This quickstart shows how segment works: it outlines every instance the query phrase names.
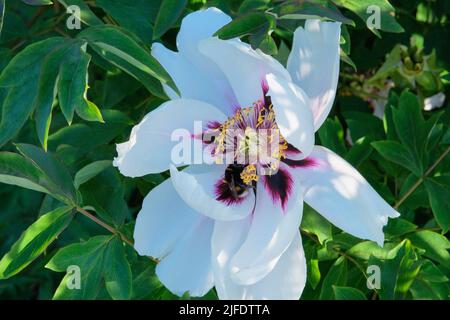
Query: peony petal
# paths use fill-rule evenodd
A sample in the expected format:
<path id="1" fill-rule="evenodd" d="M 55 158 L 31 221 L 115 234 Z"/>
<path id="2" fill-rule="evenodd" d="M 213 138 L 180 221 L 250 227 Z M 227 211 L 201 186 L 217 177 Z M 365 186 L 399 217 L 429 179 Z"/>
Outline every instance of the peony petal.
<path id="1" fill-rule="evenodd" d="M 340 54 L 340 34 L 341 24 L 337 22 L 322 22 L 319 20 L 307 20 L 305 24 L 305 28 L 300 27 L 295 31 L 293 47 L 290 55 L 288 59 L 287 68 L 292 77 L 293 81 L 306 92 L 311 101 L 311 106 L 314 116 L 314 125 L 316 130 L 323 124 L 332 107 L 336 92 L 339 74 Z"/>
<path id="2" fill-rule="evenodd" d="M 190 133 L 194 133 L 195 124 L 197 120 L 200 125 L 206 126 L 209 121 L 217 121 L 221 122 L 226 120 L 226 116 L 214 107 L 201 101 L 182 99 L 167 102 L 145 116 L 143 120 L 137 125 L 132 130 L 129 141 L 117 145 L 118 156 L 114 159 L 114 166 L 118 167 L 121 173 L 126 176 L 133 177 L 141 176 L 152 173 L 156 173 L 164 171 L 168 169 L 170 164 L 173 163 L 172 154 L 174 147 L 182 142 L 187 142 L 192 148 L 195 144 L 191 139 Z M 195 155 L 191 149 L 191 157 L 187 157 L 188 163 L 176 163 L 176 165 L 186 165 L 192 163 L 192 160 Z M 185 135 L 173 137 L 174 131 Z M 203 129 L 199 127 L 199 131 Z"/>
<path id="3" fill-rule="evenodd" d="M 305 157 L 312 151 L 314 144 L 314 135 L 313 116 L 309 106 L 310 103 L 305 93 L 298 87 L 284 78 L 272 74 L 267 75 L 267 81 L 269 89 L 268 94 L 271 98 L 277 122 L 280 132 L 287 141 L 303 153 L 301 154 Z"/>
<path id="4" fill-rule="evenodd" d="M 257 200 L 248 234 L 245 240 L 230 262 L 231 279 L 237 283 L 243 285 L 251 285 L 259 281 L 272 271 L 280 257 L 290 244 L 294 236 L 298 231 L 302 215 L 303 203 L 299 186 L 294 181 L 292 186 L 289 187 L 290 191 L 289 197 L 283 209 L 281 204 L 265 186 L 264 183 L 257 183 Z"/>
<path id="5" fill-rule="evenodd" d="M 255 196 L 253 192 L 249 192 L 245 198 L 239 203 L 227 204 L 220 201 L 216 200 L 215 187 L 218 181 L 224 180 L 225 166 L 219 165 L 213 165 L 209 171 L 194 174 L 184 171 L 179 171 L 172 165 L 170 169 L 172 182 L 180 196 L 191 208 L 204 215 L 217 220 L 236 220 L 245 218 L 252 212 L 255 205 Z"/>
<path id="6" fill-rule="evenodd" d="M 203 217 L 195 227 L 185 231 L 185 235 L 182 239 L 178 241 L 176 247 L 156 266 L 156 274 L 164 285 L 173 293 L 181 297 L 186 291 L 192 296 L 204 296 L 213 286 L 213 276 L 211 264 L 211 238 L 214 224 L 213 220 Z"/>
<path id="7" fill-rule="evenodd" d="M 279 62 L 264 53 L 259 49 L 253 50 L 251 46 L 238 40 L 229 40 L 225 41 L 217 38 L 209 38 L 200 42 L 199 48 L 201 52 L 214 61 L 220 68 L 227 77 L 236 96 L 241 107 L 245 107 L 252 106 L 254 102 L 263 98 L 263 88 L 265 79 L 267 74 L 272 73 L 278 76 L 290 80 L 290 75 Z"/>
<path id="8" fill-rule="evenodd" d="M 383 247 L 384 239 L 383 227 L 387 224 L 389 217 L 394 218 L 400 216 L 370 185 L 361 174 L 343 159 L 328 149 L 316 146 L 309 157 L 314 164 L 306 167 L 300 167 L 294 173 L 301 182 L 305 190 L 304 198 L 307 203 L 335 225 L 345 231 L 357 237 L 374 241 Z"/>
<path id="9" fill-rule="evenodd" d="M 216 221 L 212 238 L 212 263 L 216 290 L 220 299 L 225 300 L 245 299 L 249 300 L 272 299 L 294 300 L 299 299 L 305 285 L 306 279 L 306 263 L 301 241 L 300 234 L 297 232 L 288 248 L 281 256 L 274 268 L 266 277 L 252 285 L 247 286 L 238 284 L 231 279 L 229 269 L 229 261 L 244 240 L 249 228 L 250 220 L 239 220 L 241 221 L 226 222 Z M 233 233 L 233 237 L 229 236 Z"/>
<path id="10" fill-rule="evenodd" d="M 178 52 L 171 51 L 159 43 L 155 43 L 152 47 L 152 54 L 169 73 L 180 91 L 182 98 L 200 100 L 211 104 L 219 108 L 227 114 L 231 112 L 231 107 L 236 104 L 236 99 L 226 77 L 213 61 L 198 52 L 198 43 L 203 39 L 209 38 L 219 29 L 226 24 L 231 21 L 231 18 L 218 9 L 214 8 L 197 11 L 188 15 L 183 19 L 180 31 L 177 38 Z M 178 97 L 171 89 L 165 86 L 166 93 L 173 99 Z"/>
<path id="11" fill-rule="evenodd" d="M 240 285 L 231 280 L 230 273 L 230 261 L 245 240 L 246 239 L 251 222 L 251 217 L 247 217 L 246 219 L 231 221 L 215 221 L 214 229 L 211 241 L 212 259 L 212 265 L 214 276 L 215 287 L 219 298 L 222 300 L 237 299 L 242 299 L 244 292 L 245 286 Z"/>
<path id="12" fill-rule="evenodd" d="M 173 249 L 176 244 L 187 232 L 195 227 L 203 217 L 186 205 L 184 201 L 180 198 L 173 187 L 172 182 L 168 179 L 156 187 L 145 197 L 142 208 L 137 217 L 134 232 L 135 249 L 141 255 L 154 257 L 160 259 L 164 257 Z"/>

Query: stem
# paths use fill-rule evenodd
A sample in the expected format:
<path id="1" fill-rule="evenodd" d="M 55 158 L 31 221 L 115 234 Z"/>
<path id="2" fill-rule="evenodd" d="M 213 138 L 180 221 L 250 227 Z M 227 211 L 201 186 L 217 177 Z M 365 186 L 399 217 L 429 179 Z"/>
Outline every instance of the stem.
<path id="1" fill-rule="evenodd" d="M 129 245 L 134 248 L 134 244 L 132 240 L 129 239 L 118 230 L 112 226 L 106 223 L 90 213 L 84 209 L 76 206 L 76 210 L 80 213 L 94 222 L 107 230 L 111 233 L 119 236 L 123 242 L 127 243 Z M 149 259 L 157 263 L 158 263 L 158 260 L 152 257 L 147 256 Z"/>
<path id="2" fill-rule="evenodd" d="M 446 156 L 450 153 L 450 147 L 448 147 L 443 153 L 429 168 L 423 175 L 423 176 L 419 178 L 413 186 L 401 197 L 395 205 L 393 208 L 398 209 L 401 204 L 419 187 L 427 176 L 431 174 L 434 169 L 439 165 L 439 163 L 443 161 Z"/>

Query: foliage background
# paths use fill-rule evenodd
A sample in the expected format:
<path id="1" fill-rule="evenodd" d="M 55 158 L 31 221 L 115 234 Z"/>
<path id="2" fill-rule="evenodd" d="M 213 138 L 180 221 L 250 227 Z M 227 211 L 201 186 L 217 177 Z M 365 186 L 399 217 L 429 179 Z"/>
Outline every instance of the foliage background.
<path id="1" fill-rule="evenodd" d="M 353 237 L 332 226 L 310 208 L 306 209 L 301 227 L 308 264 L 308 282 L 301 299 L 449 299 L 450 259 L 448 233 L 450 226 L 450 114 L 448 102 L 440 109 L 423 112 L 424 98 L 442 92 L 449 96 L 450 38 L 450 1 L 444 0 L 353 0 L 175 0 L 56 0 L 0 0 L 0 120 L 0 257 L 0 299 L 176 299 L 154 276 L 154 261 L 140 256 L 126 242 L 132 239 L 133 224 L 145 194 L 169 176 L 165 173 L 134 179 L 122 177 L 111 165 L 116 143 L 127 140 L 132 126 L 166 99 L 159 82 L 171 84 L 170 78 L 148 52 L 153 40 L 174 49 L 181 18 L 190 12 L 204 7 L 217 6 L 232 16 L 235 21 L 220 31 L 221 38 L 239 36 L 285 63 L 291 46 L 293 30 L 307 17 L 318 16 L 344 22 L 342 45 L 342 63 L 338 94 L 332 114 L 318 133 L 320 142 L 344 157 L 358 169 L 384 198 L 402 213 L 401 218 L 390 221 L 385 230 L 387 240 L 384 248 Z M 63 273 L 72 264 L 80 265 L 83 273 L 82 290 L 67 290 Z M 381 30 L 368 30 L 365 23 L 367 6 L 377 4 L 382 10 Z M 68 30 L 66 8 L 73 3 L 81 7 L 82 30 Z M 381 290 L 367 290 L 367 265 L 379 265 L 382 271 Z M 383 120 L 372 114 L 375 104 L 386 105 Z M 213 289 L 204 299 L 217 299 Z"/>

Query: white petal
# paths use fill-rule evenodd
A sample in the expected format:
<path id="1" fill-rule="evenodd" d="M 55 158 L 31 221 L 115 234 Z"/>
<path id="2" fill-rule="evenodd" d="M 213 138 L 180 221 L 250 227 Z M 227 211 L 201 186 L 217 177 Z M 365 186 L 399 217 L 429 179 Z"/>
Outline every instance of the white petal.
<path id="1" fill-rule="evenodd" d="M 218 9 L 214 8 L 208 8 L 210 9 L 197 11 L 188 15 L 183 19 L 180 31 L 177 38 L 177 43 L 179 52 L 173 52 L 157 42 L 152 47 L 152 54 L 168 72 L 171 76 L 179 90 L 182 98 L 200 100 L 210 103 L 215 106 L 228 113 L 237 102 L 232 90 L 225 76 L 215 63 L 203 55 L 198 50 L 198 43 L 203 39 L 210 37 L 219 29 L 226 24 L 231 21 L 231 18 Z M 171 89 L 165 86 L 166 93 L 173 99 L 177 97 Z"/>
<path id="2" fill-rule="evenodd" d="M 269 88 L 268 94 L 271 98 L 276 117 L 276 121 L 282 135 L 288 142 L 301 151 L 305 157 L 312 151 L 314 144 L 314 131 L 313 116 L 309 106 L 310 103 L 308 98 L 301 89 L 284 78 L 271 74 L 267 75 L 267 81 Z"/>
<path id="3" fill-rule="evenodd" d="M 181 297 L 186 291 L 192 296 L 204 296 L 213 286 L 213 275 L 211 265 L 211 238 L 214 224 L 212 220 L 205 217 L 203 217 L 195 227 L 185 231 L 186 235 L 179 241 L 173 250 L 156 266 L 156 273 L 162 283 L 173 293 Z"/>
<path id="4" fill-rule="evenodd" d="M 303 202 L 300 188 L 294 183 L 292 190 L 284 209 L 281 206 L 279 202 L 273 200 L 263 183 L 257 183 L 257 202 L 252 217 L 251 225 L 246 239 L 243 243 L 230 262 L 231 279 L 237 283 L 243 285 L 250 285 L 259 281 L 272 271 L 280 257 L 290 244 L 294 236 L 298 231 L 301 219 L 303 206 Z"/>
<path id="5" fill-rule="evenodd" d="M 215 32 L 233 20 L 227 15 L 219 9 L 213 7 L 205 10 L 196 11 L 186 16 L 183 20 L 177 38 L 177 46 L 179 50 L 193 54 L 198 54 L 198 45 L 201 40 L 212 37 Z"/>
<path id="6" fill-rule="evenodd" d="M 204 102 L 184 99 L 180 99 L 167 102 L 145 116 L 143 120 L 133 128 L 128 142 L 117 145 L 118 156 L 114 159 L 114 166 L 118 167 L 121 173 L 126 176 L 135 177 L 167 170 L 172 162 L 172 151 L 174 146 L 178 145 L 183 141 L 188 141 L 192 148 L 195 144 L 190 139 L 189 133 L 194 133 L 196 120 L 205 127 L 209 121 L 217 121 L 222 122 L 226 120 L 226 116 L 214 107 Z M 172 139 L 172 135 L 176 129 L 178 133 L 186 132 L 185 140 L 180 141 L 180 137 Z M 176 163 L 176 165 L 186 165 L 190 163 Z M 194 154 L 191 149 L 192 158 L 187 160 L 192 160 Z"/>
<path id="7" fill-rule="evenodd" d="M 291 75 L 294 82 L 305 91 L 311 101 L 311 106 L 314 116 L 314 122 L 316 131 L 322 125 L 330 111 L 335 97 L 339 74 L 340 54 L 340 29 L 341 24 L 337 22 L 322 22 L 318 20 L 307 20 L 305 24 L 305 28 L 299 27 L 294 34 L 294 39 L 293 48 L 288 59 L 287 68 Z"/>
<path id="8" fill-rule="evenodd" d="M 425 99 L 424 102 L 424 110 L 426 111 L 430 111 L 442 107 L 445 101 L 446 97 L 444 93 L 440 92 L 436 94 Z"/>
<path id="9" fill-rule="evenodd" d="M 244 239 L 249 227 L 249 221 L 245 220 L 231 222 L 216 222 L 215 225 L 212 240 L 212 263 L 216 290 L 220 299 L 225 300 L 236 299 L 252 299 L 256 300 L 265 299 L 281 299 L 285 300 L 290 299 L 294 300 L 299 299 L 305 285 L 306 279 L 306 263 L 299 233 L 297 233 L 287 250 L 283 253 L 272 271 L 266 277 L 252 285 L 239 285 L 230 278 L 229 267 L 229 261 Z M 229 237 L 231 233 L 234 237 Z"/>
<path id="10" fill-rule="evenodd" d="M 234 220 L 243 219 L 251 213 L 255 205 L 255 197 L 253 192 L 249 192 L 241 202 L 236 204 L 227 204 L 220 201 L 216 200 L 215 187 L 216 183 L 224 179 L 225 166 L 213 165 L 211 170 L 205 173 L 191 174 L 185 171 L 179 171 L 172 165 L 170 169 L 172 182 L 180 197 L 192 208 L 203 215 L 220 220 Z"/>
<path id="11" fill-rule="evenodd" d="M 229 263 L 231 259 L 246 239 L 251 222 L 251 217 L 245 219 L 234 221 L 215 221 L 214 229 L 211 241 L 212 259 L 212 265 L 214 276 L 215 287 L 219 298 L 222 300 L 237 299 L 242 299 L 245 292 L 245 286 L 240 285 L 231 280 Z"/>
<path id="12" fill-rule="evenodd" d="M 140 255 L 150 256 L 160 259 L 166 256 L 174 247 L 179 240 L 199 223 L 203 216 L 188 207 L 178 195 L 173 187 L 172 182 L 168 179 L 156 187 L 145 197 L 142 208 L 137 217 L 134 232 L 135 248 Z"/>
<path id="13" fill-rule="evenodd" d="M 393 218 L 400 216 L 370 185 L 361 174 L 343 159 L 328 149 L 316 146 L 309 157 L 313 164 L 307 167 L 296 170 L 296 174 L 305 189 L 304 200 L 312 207 L 332 223 L 343 230 L 359 238 L 375 241 L 382 247 L 384 240 L 383 226 L 387 224 L 388 217 Z"/>
<path id="14" fill-rule="evenodd" d="M 229 81 L 241 107 L 250 107 L 255 102 L 263 97 L 262 85 L 267 74 L 272 73 L 290 80 L 290 75 L 279 62 L 264 53 L 259 49 L 253 50 L 249 45 L 238 40 L 229 40 L 225 41 L 217 38 L 209 38 L 200 42 L 199 49 L 203 53 L 216 63 L 227 77 Z"/>

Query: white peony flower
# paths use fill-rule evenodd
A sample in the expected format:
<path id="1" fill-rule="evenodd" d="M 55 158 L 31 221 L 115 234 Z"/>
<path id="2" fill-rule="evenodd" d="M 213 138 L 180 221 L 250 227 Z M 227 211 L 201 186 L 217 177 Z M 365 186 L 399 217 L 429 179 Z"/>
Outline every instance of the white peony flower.
<path id="1" fill-rule="evenodd" d="M 173 293 L 181 295 L 188 291 L 193 296 L 202 296 L 215 286 L 220 299 L 298 299 L 305 285 L 306 265 L 299 229 L 304 201 L 341 229 L 355 236 L 375 241 L 382 246 L 384 241 L 383 227 L 389 218 L 398 215 L 351 165 L 328 149 L 314 145 L 314 134 L 327 117 L 335 96 L 339 72 L 339 51 L 340 23 L 309 20 L 295 32 L 293 48 L 286 69 L 273 58 L 237 39 L 225 41 L 212 36 L 217 30 L 232 20 L 216 7 L 193 13 L 184 18 L 177 40 L 178 53 L 171 51 L 159 44 L 153 44 L 152 53 L 171 75 L 180 92 L 181 97 L 169 88 L 165 88 L 171 100 L 148 114 L 132 131 L 129 141 L 117 146 L 118 155 L 114 163 L 125 176 L 135 177 L 170 169 L 171 177 L 149 193 L 137 218 L 134 235 L 136 251 L 160 259 L 155 272 L 164 285 Z M 192 141 L 202 141 L 193 131 L 195 121 L 202 121 L 204 132 L 216 132 L 214 140 L 205 142 L 204 146 L 214 160 L 212 164 L 192 165 L 181 171 L 176 168 L 171 155 L 178 142 L 171 139 L 172 133 L 179 128 L 189 130 Z M 251 149 L 245 142 L 261 129 L 273 130 L 280 133 L 274 158 L 278 163 L 223 162 L 224 150 L 231 146 L 237 147 L 236 157 L 260 152 L 259 145 Z M 244 139 L 236 145 L 228 130 L 242 130 Z"/>

